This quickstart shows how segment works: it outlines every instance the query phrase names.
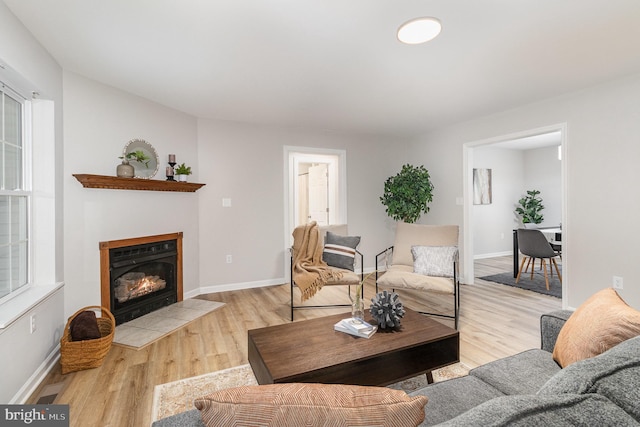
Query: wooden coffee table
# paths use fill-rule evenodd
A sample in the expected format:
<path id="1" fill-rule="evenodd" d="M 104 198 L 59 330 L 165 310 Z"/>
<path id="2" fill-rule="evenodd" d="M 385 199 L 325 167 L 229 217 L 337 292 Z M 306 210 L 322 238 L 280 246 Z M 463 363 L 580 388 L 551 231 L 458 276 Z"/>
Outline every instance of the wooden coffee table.
<path id="1" fill-rule="evenodd" d="M 402 320 L 401 329 L 396 331 L 380 330 L 368 339 L 353 336 L 333 330 L 334 324 L 350 315 L 346 313 L 252 330 L 248 330 L 248 359 L 259 384 L 299 382 L 330 383 L 383 386 L 422 374 L 430 375 L 430 371 L 459 362 L 459 332 L 410 309 L 406 309 L 406 314 Z"/>

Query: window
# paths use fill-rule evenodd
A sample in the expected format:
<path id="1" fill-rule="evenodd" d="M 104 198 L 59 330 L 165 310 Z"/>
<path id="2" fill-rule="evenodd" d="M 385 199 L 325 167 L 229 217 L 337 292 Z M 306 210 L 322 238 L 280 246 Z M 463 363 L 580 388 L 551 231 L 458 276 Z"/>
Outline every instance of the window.
<path id="1" fill-rule="evenodd" d="M 24 99 L 0 83 L 0 240 L 0 300 L 27 285 L 29 279 L 28 271 L 29 237 L 29 215 L 30 193 L 27 189 L 25 183 L 25 103 Z"/>

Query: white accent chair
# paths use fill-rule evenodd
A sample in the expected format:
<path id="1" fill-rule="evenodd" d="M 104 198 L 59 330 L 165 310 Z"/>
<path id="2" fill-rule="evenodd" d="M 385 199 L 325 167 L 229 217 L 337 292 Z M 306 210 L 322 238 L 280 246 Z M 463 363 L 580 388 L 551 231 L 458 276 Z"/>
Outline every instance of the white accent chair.
<path id="1" fill-rule="evenodd" d="M 422 291 L 429 293 L 449 294 L 453 296 L 453 314 L 449 315 L 418 310 L 420 313 L 440 317 L 454 319 L 455 328 L 458 328 L 460 300 L 459 284 L 457 267 L 458 263 L 458 253 L 457 253 L 459 230 L 458 225 L 433 225 L 411 224 L 398 221 L 394 244 L 376 256 L 376 292 L 381 288 L 390 288 L 395 291 L 402 288 Z M 411 248 L 420 246 L 448 248 L 455 247 L 454 254 L 451 260 L 450 274 L 434 276 L 414 272 L 414 258 Z M 386 264 L 386 271 L 381 275 L 377 272 Z"/>

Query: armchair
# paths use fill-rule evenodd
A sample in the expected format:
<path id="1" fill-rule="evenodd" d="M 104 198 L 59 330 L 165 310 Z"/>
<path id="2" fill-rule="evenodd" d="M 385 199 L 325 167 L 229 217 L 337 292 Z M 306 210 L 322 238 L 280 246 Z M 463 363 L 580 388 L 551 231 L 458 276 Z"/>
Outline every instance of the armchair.
<path id="1" fill-rule="evenodd" d="M 453 315 L 429 312 L 417 310 L 421 313 L 434 316 L 454 319 L 455 328 L 458 329 L 460 298 L 458 274 L 458 243 L 459 227 L 455 225 L 427 225 L 398 222 L 394 245 L 376 255 L 376 292 L 381 288 L 390 288 L 394 290 L 401 288 L 444 294 L 449 294 L 453 296 Z M 383 259 L 386 266 L 386 271 L 382 276 L 378 273 Z"/>
<path id="2" fill-rule="evenodd" d="M 293 233 L 294 241 L 291 251 L 290 288 L 290 294 L 291 320 L 294 321 L 294 309 L 344 307 L 351 307 L 350 303 L 341 303 L 321 305 L 294 305 L 294 288 L 299 288 L 301 295 L 301 302 L 309 299 L 324 286 L 347 286 L 349 297 L 351 293 L 351 286 L 357 286 L 364 280 L 363 261 L 363 255 L 356 248 L 361 238 L 347 236 L 347 225 L 339 225 L 319 226 L 314 222 L 296 228 Z M 324 243 L 327 237 L 331 238 L 330 242 Z"/>

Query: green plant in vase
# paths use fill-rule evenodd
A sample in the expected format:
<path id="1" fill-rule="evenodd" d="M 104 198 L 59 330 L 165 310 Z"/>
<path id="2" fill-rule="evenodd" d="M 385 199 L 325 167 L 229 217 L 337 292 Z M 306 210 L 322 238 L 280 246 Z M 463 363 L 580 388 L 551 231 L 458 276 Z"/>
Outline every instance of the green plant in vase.
<path id="1" fill-rule="evenodd" d="M 178 181 L 187 181 L 187 176 L 193 173 L 190 166 L 186 166 L 186 165 L 187 164 L 183 163 L 179 165 L 178 165 L 174 170 L 177 177 Z"/>
<path id="2" fill-rule="evenodd" d="M 186 166 L 185 163 L 181 163 L 183 164 L 177 166 L 175 169 L 175 173 L 181 175 L 189 175 L 192 173 L 191 168 L 190 166 Z"/>
<path id="3" fill-rule="evenodd" d="M 119 157 L 126 159 L 130 161 L 135 161 L 145 165 L 146 168 L 150 167 L 149 166 L 150 157 L 147 155 L 141 150 L 137 150 L 126 154 L 125 156 Z"/>

